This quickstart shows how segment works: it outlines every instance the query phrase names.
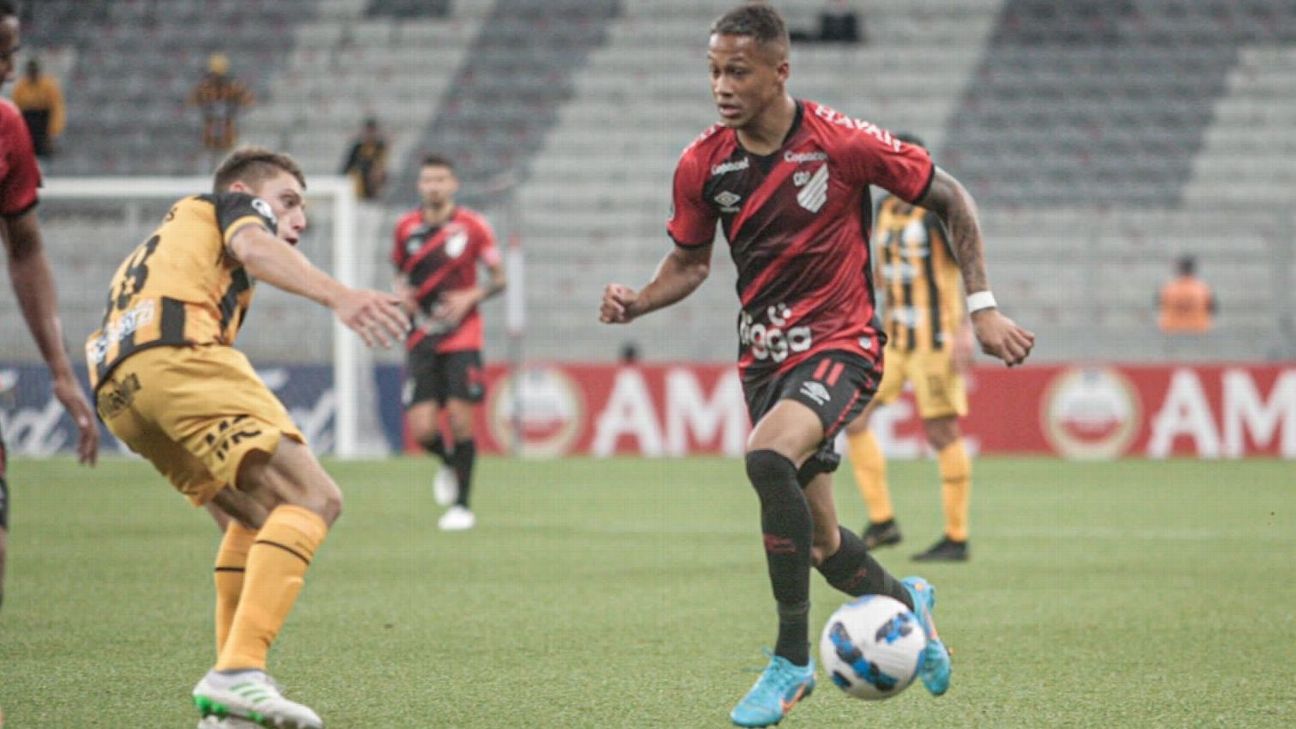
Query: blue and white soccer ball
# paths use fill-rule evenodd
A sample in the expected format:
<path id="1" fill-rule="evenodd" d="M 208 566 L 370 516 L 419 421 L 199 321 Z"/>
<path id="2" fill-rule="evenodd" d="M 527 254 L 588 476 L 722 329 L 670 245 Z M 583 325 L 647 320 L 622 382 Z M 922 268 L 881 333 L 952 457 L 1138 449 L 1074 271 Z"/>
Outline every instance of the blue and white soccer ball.
<path id="1" fill-rule="evenodd" d="M 829 619 L 823 631 L 820 643 L 820 657 L 823 665 L 834 683 L 851 697 L 867 700 L 881 700 L 896 696 L 913 682 L 926 644 L 925 634 L 917 618 L 903 603 L 887 596 L 871 595 L 858 598 L 840 607 Z"/>

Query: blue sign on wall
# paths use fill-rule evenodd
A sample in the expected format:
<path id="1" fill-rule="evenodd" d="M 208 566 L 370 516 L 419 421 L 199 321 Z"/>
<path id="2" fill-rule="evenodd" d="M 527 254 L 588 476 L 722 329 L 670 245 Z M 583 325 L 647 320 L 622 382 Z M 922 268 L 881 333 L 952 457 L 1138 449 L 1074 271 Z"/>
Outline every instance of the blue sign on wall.
<path id="1" fill-rule="evenodd" d="M 11 456 L 45 456 L 74 450 L 77 439 L 77 430 L 51 391 L 49 371 L 42 365 L 0 363 L 0 429 Z M 331 453 L 334 448 L 334 424 L 336 405 L 332 384 L 332 368 L 326 365 L 277 365 L 258 369 L 258 374 L 285 405 L 293 419 L 317 453 Z M 376 418 L 389 448 L 398 452 L 401 444 L 402 407 L 400 402 L 401 367 L 397 365 L 380 365 L 375 368 Z M 128 451 L 100 423 L 104 454 Z M 77 366 L 77 374 L 86 386 L 84 367 Z"/>

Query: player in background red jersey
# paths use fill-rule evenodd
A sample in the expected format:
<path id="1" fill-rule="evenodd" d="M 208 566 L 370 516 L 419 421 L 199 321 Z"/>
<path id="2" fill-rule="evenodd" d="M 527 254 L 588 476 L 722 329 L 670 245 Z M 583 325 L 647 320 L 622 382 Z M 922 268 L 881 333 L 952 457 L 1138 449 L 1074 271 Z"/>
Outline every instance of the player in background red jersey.
<path id="1" fill-rule="evenodd" d="M 476 451 L 472 431 L 473 409 L 484 397 L 482 374 L 483 323 L 477 305 L 506 289 L 506 276 L 491 226 L 482 215 L 455 202 L 459 185 L 451 159 L 431 154 L 423 159 L 417 184 L 420 206 L 396 222 L 391 260 L 396 270 L 396 288 L 405 300 L 407 309 L 414 314 L 415 326 L 407 341 L 407 379 L 402 393 L 409 427 L 415 441 L 444 462 L 434 482 L 434 496 L 440 505 L 449 507 L 438 522 L 439 529 L 453 531 L 471 529 L 476 523 L 469 501 Z M 444 407 L 454 443 L 446 445 L 438 424 L 438 415 Z M 490 280 L 480 287 L 477 282 L 477 265 L 485 265 Z"/>
<path id="2" fill-rule="evenodd" d="M 41 178 L 30 135 L 19 111 L 9 100 L 0 98 L 0 237 L 4 241 L 11 282 L 25 320 L 51 373 L 54 394 L 75 422 L 79 432 L 77 451 L 80 462 L 93 465 L 97 457 L 99 438 L 98 428 L 87 400 L 75 376 L 64 346 L 51 267 L 44 249 L 36 209 Z M 14 6 L 6 0 L 0 0 L 0 87 L 13 77 L 15 55 L 20 45 L 20 25 Z M 8 494 L 6 480 L 6 454 L 3 437 L 0 432 L 0 604 L 3 600 L 8 517 Z"/>
<path id="3" fill-rule="evenodd" d="M 948 690 L 950 658 L 932 623 L 933 589 L 921 577 L 897 581 L 871 558 L 858 536 L 839 526 L 831 493 L 831 474 L 841 457 L 831 448 L 835 434 L 861 411 L 879 384 L 884 337 L 874 312 L 868 248 L 869 185 L 874 184 L 936 213 L 948 228 L 968 296 L 974 331 L 983 351 L 1013 366 L 1026 360 L 1035 337 L 999 312 L 989 291 L 975 204 L 961 183 L 933 164 L 924 150 L 899 142 L 888 131 L 809 101 L 798 101 L 787 92 L 789 39 L 782 19 L 767 5 L 752 2 L 729 11 L 712 25 L 708 53 L 712 93 L 721 119 L 685 150 L 676 169 L 669 233 L 675 244 L 650 282 L 638 290 L 616 283 L 604 288 L 600 321 L 622 324 L 690 295 L 708 276 L 716 222 L 720 224 L 738 270 L 740 374 L 754 427 L 747 444 L 746 472 L 759 497 L 769 575 L 778 609 L 779 634 L 769 666 L 730 714 L 739 726 L 767 726 L 779 722 L 796 702 L 815 688 L 808 641 L 809 569 L 814 565 L 833 586 L 851 595 L 884 594 L 912 607 L 929 639 L 918 674 L 936 696 Z"/>

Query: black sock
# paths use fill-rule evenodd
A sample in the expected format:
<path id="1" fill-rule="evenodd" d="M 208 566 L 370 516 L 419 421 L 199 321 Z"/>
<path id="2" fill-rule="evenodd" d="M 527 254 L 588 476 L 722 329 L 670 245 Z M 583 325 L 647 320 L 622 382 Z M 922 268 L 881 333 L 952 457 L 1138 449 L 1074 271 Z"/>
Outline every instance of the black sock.
<path id="1" fill-rule="evenodd" d="M 420 442 L 420 446 L 427 452 L 437 457 L 445 464 L 450 465 L 452 454 L 447 453 L 444 440 L 440 433 L 434 433 L 425 440 Z"/>
<path id="2" fill-rule="evenodd" d="M 895 598 L 912 610 L 914 606 L 908 590 L 869 554 L 862 540 L 851 531 L 839 525 L 841 544 L 837 552 L 823 561 L 817 568 L 832 587 L 852 596 L 878 594 Z"/>
<path id="3" fill-rule="evenodd" d="M 454 469 L 458 483 L 458 497 L 456 503 L 460 507 L 468 508 L 472 473 L 475 463 L 475 442 L 471 439 L 456 442 L 453 451 L 446 462 Z"/>
<path id="4" fill-rule="evenodd" d="M 757 450 L 746 455 L 746 468 L 749 479 L 758 494 L 761 504 L 761 522 L 770 580 L 779 611 L 779 633 L 774 652 L 798 666 L 808 665 L 809 659 L 808 624 L 809 590 L 809 571 L 811 563 L 812 519 L 807 500 L 797 480 L 797 469 L 789 459 L 772 450 Z"/>

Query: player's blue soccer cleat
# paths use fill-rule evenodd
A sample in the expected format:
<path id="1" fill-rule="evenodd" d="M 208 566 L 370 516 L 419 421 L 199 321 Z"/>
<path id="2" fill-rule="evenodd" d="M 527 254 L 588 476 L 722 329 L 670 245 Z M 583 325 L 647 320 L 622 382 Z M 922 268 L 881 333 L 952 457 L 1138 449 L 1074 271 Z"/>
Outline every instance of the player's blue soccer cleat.
<path id="1" fill-rule="evenodd" d="M 903 579 L 902 583 L 908 591 L 914 604 L 914 613 L 923 627 L 927 640 L 918 673 L 923 684 L 932 695 L 939 696 L 945 693 L 949 688 L 952 670 L 949 651 L 939 638 L 932 615 L 935 601 L 935 588 L 923 578 L 914 576 Z"/>
<path id="2" fill-rule="evenodd" d="M 778 724 L 798 701 L 810 695 L 815 687 L 815 672 L 813 659 L 807 666 L 797 666 L 781 656 L 774 656 L 755 684 L 731 712 L 730 717 L 735 725 L 745 727 L 765 727 Z"/>

